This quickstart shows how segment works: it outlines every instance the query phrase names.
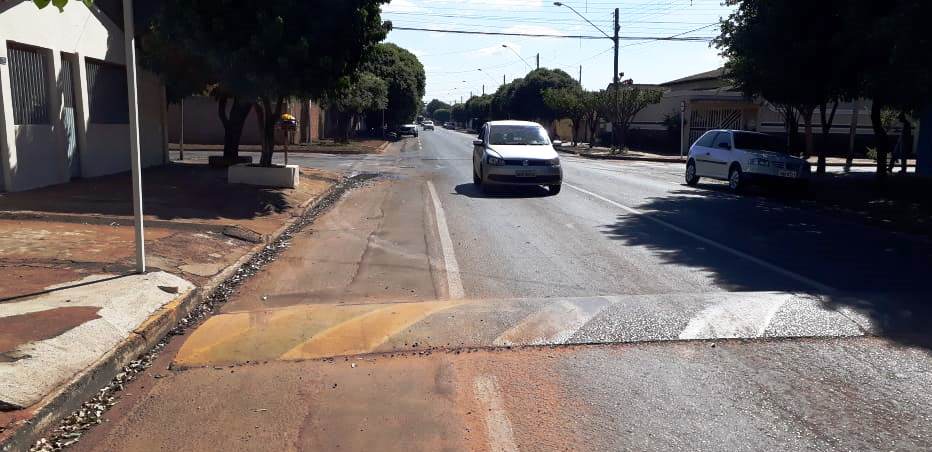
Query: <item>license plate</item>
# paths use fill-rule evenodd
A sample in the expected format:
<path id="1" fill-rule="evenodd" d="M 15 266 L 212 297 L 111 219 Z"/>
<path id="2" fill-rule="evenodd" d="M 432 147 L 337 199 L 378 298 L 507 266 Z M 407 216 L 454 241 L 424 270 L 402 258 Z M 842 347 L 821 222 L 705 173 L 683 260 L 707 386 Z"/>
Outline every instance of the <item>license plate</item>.
<path id="1" fill-rule="evenodd" d="M 518 177 L 532 177 L 536 176 L 536 172 L 532 170 L 516 170 L 514 174 Z"/>
<path id="2" fill-rule="evenodd" d="M 797 177 L 797 172 L 795 171 L 782 170 L 778 173 L 780 177 L 795 178 Z"/>

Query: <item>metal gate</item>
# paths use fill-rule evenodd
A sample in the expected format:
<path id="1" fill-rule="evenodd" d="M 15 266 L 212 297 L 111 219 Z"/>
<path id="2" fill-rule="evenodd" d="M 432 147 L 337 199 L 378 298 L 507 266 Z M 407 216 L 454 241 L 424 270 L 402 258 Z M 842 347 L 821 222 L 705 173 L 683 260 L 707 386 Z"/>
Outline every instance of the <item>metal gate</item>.
<path id="1" fill-rule="evenodd" d="M 742 109 L 716 108 L 710 109 L 692 109 L 690 116 L 689 145 L 696 142 L 703 134 L 709 130 L 718 129 L 742 129 L 744 121 Z"/>
<path id="2" fill-rule="evenodd" d="M 66 146 L 71 178 L 81 177 L 81 172 L 80 156 L 78 145 L 76 131 L 76 122 L 74 88 L 74 77 L 72 60 L 69 56 L 62 54 L 62 77 L 64 100 L 64 126 L 66 137 Z"/>

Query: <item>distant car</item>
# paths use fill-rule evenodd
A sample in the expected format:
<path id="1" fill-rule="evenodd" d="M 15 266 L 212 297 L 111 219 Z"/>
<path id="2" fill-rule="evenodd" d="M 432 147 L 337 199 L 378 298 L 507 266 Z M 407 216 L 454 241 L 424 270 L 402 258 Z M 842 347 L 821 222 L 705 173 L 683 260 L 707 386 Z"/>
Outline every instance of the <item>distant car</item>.
<path id="1" fill-rule="evenodd" d="M 427 130 L 433 131 L 435 126 L 434 127 L 434 123 L 431 121 L 424 121 L 422 125 L 424 130 L 426 131 Z"/>
<path id="2" fill-rule="evenodd" d="M 728 181 L 729 188 L 734 191 L 740 191 L 752 183 L 768 180 L 791 182 L 801 186 L 807 182 L 811 172 L 811 166 L 806 160 L 788 155 L 784 141 L 777 137 L 761 133 L 735 130 L 711 130 L 704 134 L 690 149 L 686 167 L 685 179 L 688 185 L 696 185 L 702 177 Z"/>
<path id="3" fill-rule="evenodd" d="M 561 191 L 563 174 L 559 156 L 553 147 L 561 145 L 559 141 L 551 142 L 547 131 L 537 123 L 522 121 L 492 121 L 482 126 L 477 140 L 473 141 L 473 183 L 485 192 L 490 185 L 530 185 L 547 186 L 551 195 L 556 195 Z"/>
<path id="4" fill-rule="evenodd" d="M 446 129 L 454 130 L 455 128 L 455 124 L 452 122 L 447 122 L 443 124 L 443 127 Z"/>
<path id="5" fill-rule="evenodd" d="M 398 132 L 399 136 L 409 135 L 414 137 L 418 137 L 418 130 L 417 125 L 413 124 L 406 124 L 398 127 Z"/>

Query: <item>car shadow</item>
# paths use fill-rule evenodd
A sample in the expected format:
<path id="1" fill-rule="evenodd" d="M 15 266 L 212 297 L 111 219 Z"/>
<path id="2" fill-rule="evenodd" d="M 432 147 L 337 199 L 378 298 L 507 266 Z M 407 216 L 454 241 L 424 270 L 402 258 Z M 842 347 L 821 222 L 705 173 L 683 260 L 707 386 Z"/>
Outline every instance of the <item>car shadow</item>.
<path id="1" fill-rule="evenodd" d="M 537 198 L 550 196 L 549 190 L 541 186 L 493 186 L 483 191 L 473 183 L 464 183 L 456 186 L 454 194 L 464 196 L 471 198 Z"/>

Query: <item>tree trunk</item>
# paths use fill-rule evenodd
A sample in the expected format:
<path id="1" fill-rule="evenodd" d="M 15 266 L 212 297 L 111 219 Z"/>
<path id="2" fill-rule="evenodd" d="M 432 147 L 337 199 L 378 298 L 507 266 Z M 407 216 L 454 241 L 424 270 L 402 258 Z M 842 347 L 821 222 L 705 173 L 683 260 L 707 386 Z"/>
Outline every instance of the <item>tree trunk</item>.
<path id="1" fill-rule="evenodd" d="M 874 132 L 877 156 L 876 165 L 878 179 L 884 180 L 887 170 L 886 165 L 888 150 L 888 139 L 887 132 L 883 125 L 881 116 L 883 105 L 879 102 L 875 100 L 872 102 L 871 115 L 872 128 Z"/>
<path id="2" fill-rule="evenodd" d="M 912 153 L 913 141 L 913 137 L 912 124 L 905 113 L 901 112 L 899 118 L 903 126 L 901 138 L 900 161 L 901 172 L 904 174 L 908 171 L 908 159 Z"/>
<path id="3" fill-rule="evenodd" d="M 628 123 L 619 123 L 617 136 L 618 146 L 619 151 L 623 151 L 626 147 L 627 139 L 628 127 L 629 129 Z"/>
<path id="4" fill-rule="evenodd" d="M 818 157 L 817 168 L 817 174 L 824 174 L 826 171 L 826 154 L 825 149 L 829 141 L 832 127 L 839 102 L 837 100 L 833 102 L 830 114 L 826 115 L 827 103 L 823 103 L 820 107 L 820 114 L 822 133 L 822 145 L 817 152 Z"/>
<path id="5" fill-rule="evenodd" d="M 223 102 L 221 118 L 224 128 L 224 144 L 223 155 L 225 160 L 230 161 L 234 161 L 238 156 L 239 147 L 244 126 L 249 114 L 252 109 L 252 103 L 244 102 L 239 98 L 234 96 L 232 108 L 226 116 L 226 102 Z"/>
<path id="6" fill-rule="evenodd" d="M 261 120 L 262 146 L 262 151 L 260 161 L 260 166 L 271 166 L 274 152 L 275 140 L 275 125 L 278 117 L 280 117 L 284 101 L 284 97 L 278 97 L 277 101 L 273 107 L 271 99 L 262 96 L 261 100 L 263 112 Z"/>
<path id="7" fill-rule="evenodd" d="M 791 105 L 780 105 L 778 108 L 784 119 L 784 126 L 787 136 L 787 141 L 788 151 L 791 153 L 795 153 L 797 148 L 798 122 L 796 108 Z"/>
<path id="8" fill-rule="evenodd" d="M 812 124 L 812 120 L 814 112 L 814 108 L 810 107 L 806 107 L 800 110 L 804 123 L 804 129 L 805 145 L 804 158 L 808 159 L 813 153 L 814 149 Z"/>

